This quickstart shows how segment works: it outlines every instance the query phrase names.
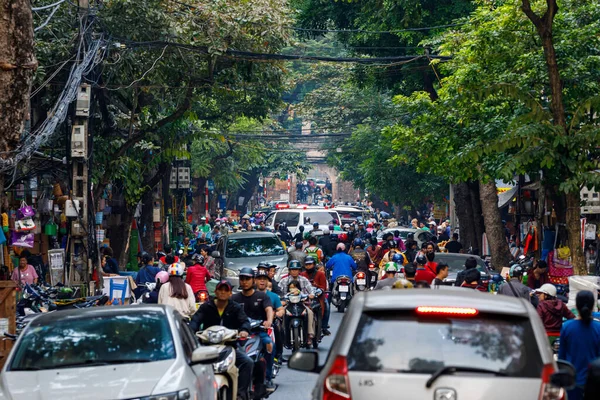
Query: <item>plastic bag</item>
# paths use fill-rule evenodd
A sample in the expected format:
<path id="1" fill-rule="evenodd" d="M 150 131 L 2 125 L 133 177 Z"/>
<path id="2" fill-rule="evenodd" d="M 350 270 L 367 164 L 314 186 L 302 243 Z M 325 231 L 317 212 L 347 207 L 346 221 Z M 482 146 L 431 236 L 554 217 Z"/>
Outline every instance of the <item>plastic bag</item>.
<path id="1" fill-rule="evenodd" d="M 15 230 L 18 232 L 25 232 L 32 231 L 36 228 L 36 224 L 35 223 L 31 217 L 30 217 L 19 220 L 18 219 L 15 223 Z"/>
<path id="2" fill-rule="evenodd" d="M 34 246 L 34 233 L 21 233 L 13 231 L 12 234 L 12 246 L 28 248 L 33 248 Z"/>
<path id="3" fill-rule="evenodd" d="M 35 215 L 35 211 L 32 206 L 27 205 L 24 201 L 21 204 L 21 206 L 18 211 L 19 211 L 19 219 L 30 217 L 32 217 Z"/>
<path id="4" fill-rule="evenodd" d="M 567 305 L 569 309 L 576 309 L 576 297 L 578 292 L 584 290 L 588 290 L 592 292 L 594 296 L 595 300 L 594 304 L 597 304 L 598 292 L 600 289 L 600 277 L 596 276 L 570 276 L 569 279 L 569 299 Z M 594 311 L 598 308 L 594 307 Z"/>

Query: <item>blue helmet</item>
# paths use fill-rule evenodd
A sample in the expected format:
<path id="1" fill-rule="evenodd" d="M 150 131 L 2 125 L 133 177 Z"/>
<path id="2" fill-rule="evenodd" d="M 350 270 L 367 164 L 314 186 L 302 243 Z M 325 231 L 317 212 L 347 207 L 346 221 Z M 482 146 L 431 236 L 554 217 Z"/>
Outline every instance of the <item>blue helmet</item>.
<path id="1" fill-rule="evenodd" d="M 403 264 L 404 260 L 404 258 L 401 254 L 397 253 L 393 255 L 392 260 L 394 262 Z"/>
<path id="2" fill-rule="evenodd" d="M 248 267 L 245 267 L 241 269 L 239 273 L 239 277 L 249 277 L 254 278 L 255 276 L 254 270 L 252 268 Z"/>
<path id="3" fill-rule="evenodd" d="M 364 241 L 362 239 L 358 238 L 356 238 L 355 240 L 354 238 L 353 245 L 355 247 L 364 247 Z"/>

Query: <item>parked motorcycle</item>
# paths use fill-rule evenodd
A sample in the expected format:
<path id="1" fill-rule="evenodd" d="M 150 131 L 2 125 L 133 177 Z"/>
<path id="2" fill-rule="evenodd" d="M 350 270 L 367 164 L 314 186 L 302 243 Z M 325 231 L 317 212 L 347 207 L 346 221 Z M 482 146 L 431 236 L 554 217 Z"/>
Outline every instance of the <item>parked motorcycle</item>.
<path id="1" fill-rule="evenodd" d="M 218 361 L 213 364 L 215 378 L 218 388 L 217 400 L 235 400 L 237 396 L 238 384 L 238 369 L 236 366 L 236 360 L 235 343 L 238 339 L 238 331 L 215 325 L 197 333 L 199 340 L 204 344 L 214 346 L 219 350 L 219 356 Z"/>
<path id="2" fill-rule="evenodd" d="M 353 295 L 352 290 L 351 277 L 343 275 L 336 278 L 335 287 L 332 293 L 332 304 L 337 307 L 338 312 L 344 312 L 350 301 Z"/>

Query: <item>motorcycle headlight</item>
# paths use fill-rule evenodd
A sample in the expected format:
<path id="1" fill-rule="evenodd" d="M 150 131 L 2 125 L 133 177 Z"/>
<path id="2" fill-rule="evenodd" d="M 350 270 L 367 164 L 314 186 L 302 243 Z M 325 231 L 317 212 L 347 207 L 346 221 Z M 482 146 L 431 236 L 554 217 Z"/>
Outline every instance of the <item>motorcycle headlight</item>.
<path id="1" fill-rule="evenodd" d="M 232 350 L 227 357 L 223 360 L 213 364 L 214 372 L 217 373 L 222 373 L 226 371 L 227 371 L 230 366 L 234 361 L 234 354 L 235 354 Z"/>
<path id="2" fill-rule="evenodd" d="M 225 276 L 228 278 L 237 278 L 238 276 L 238 272 L 230 269 L 225 268 L 224 271 Z"/>
<path id="3" fill-rule="evenodd" d="M 221 330 L 217 331 L 215 331 L 209 332 L 208 338 L 208 342 L 212 344 L 218 344 L 222 342 L 224 338 L 224 332 Z"/>
<path id="4" fill-rule="evenodd" d="M 301 296 L 299 295 L 295 295 L 293 296 L 289 296 L 289 301 L 294 304 L 299 303 L 301 300 Z"/>

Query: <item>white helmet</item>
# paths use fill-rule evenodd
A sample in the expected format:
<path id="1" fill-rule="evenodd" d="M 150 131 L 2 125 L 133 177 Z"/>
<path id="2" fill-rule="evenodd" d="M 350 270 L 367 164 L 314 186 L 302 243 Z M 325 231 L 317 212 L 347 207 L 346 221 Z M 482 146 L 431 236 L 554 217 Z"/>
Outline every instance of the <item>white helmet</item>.
<path id="1" fill-rule="evenodd" d="M 174 263 L 169 266 L 168 271 L 169 276 L 179 276 L 179 277 L 183 276 L 185 270 L 181 263 Z"/>

